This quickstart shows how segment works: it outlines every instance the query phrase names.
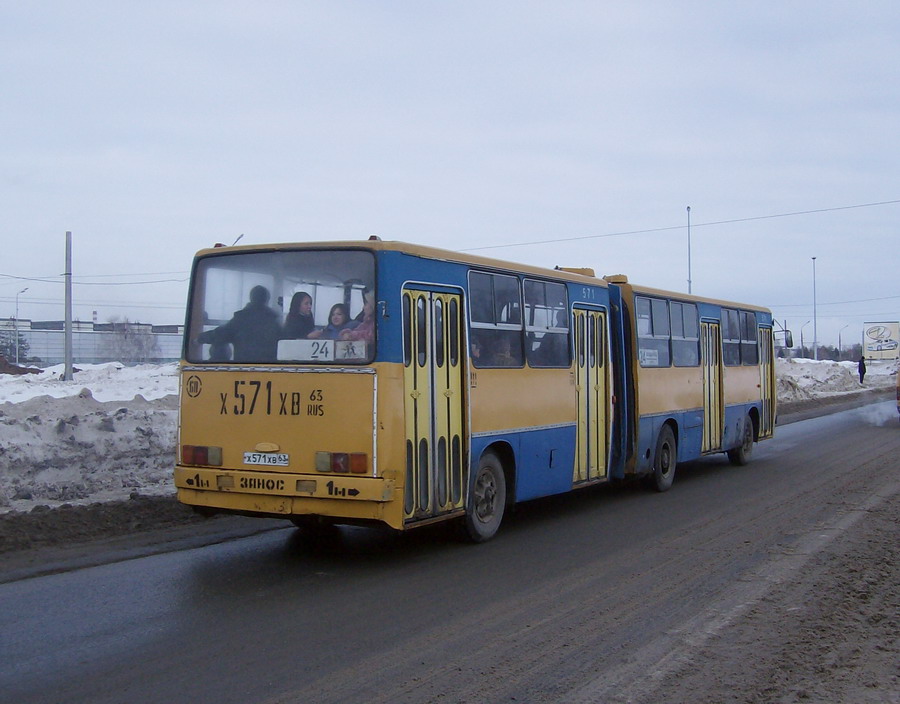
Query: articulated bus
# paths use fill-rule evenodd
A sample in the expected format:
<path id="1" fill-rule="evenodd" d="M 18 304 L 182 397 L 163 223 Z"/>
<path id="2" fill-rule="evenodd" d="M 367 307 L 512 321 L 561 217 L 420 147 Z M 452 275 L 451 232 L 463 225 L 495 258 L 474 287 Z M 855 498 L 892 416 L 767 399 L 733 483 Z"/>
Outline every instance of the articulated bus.
<path id="1" fill-rule="evenodd" d="M 493 537 L 510 505 L 605 482 L 640 478 L 658 492 L 670 489 L 678 462 L 724 452 L 735 465 L 748 462 L 755 442 L 773 436 L 776 411 L 772 316 L 765 308 L 637 286 L 623 276 L 596 277 L 591 269 L 540 268 L 373 238 L 368 241 L 221 247 L 198 252 L 192 270 L 181 374 L 178 452 L 175 480 L 179 500 L 201 511 L 285 518 L 312 529 L 338 524 L 379 524 L 402 530 L 454 519 L 476 543 Z"/>

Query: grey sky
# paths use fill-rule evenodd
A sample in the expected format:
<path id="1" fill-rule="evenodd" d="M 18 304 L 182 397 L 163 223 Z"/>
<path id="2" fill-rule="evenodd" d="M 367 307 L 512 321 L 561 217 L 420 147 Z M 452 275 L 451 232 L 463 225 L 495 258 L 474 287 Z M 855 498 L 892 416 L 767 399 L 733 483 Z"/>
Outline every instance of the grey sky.
<path id="1" fill-rule="evenodd" d="M 370 235 L 456 249 L 669 228 L 659 232 L 483 250 L 483 254 L 529 263 L 592 266 L 600 273 L 627 273 L 632 281 L 675 290 L 687 289 L 686 206 L 691 205 L 693 292 L 767 305 L 796 332 L 812 315 L 812 255 L 817 257 L 819 340 L 834 345 L 844 324 L 844 341 L 858 340 L 864 320 L 900 320 L 897 244 L 898 203 L 838 210 L 834 208 L 900 200 L 900 3 L 892 2 L 328 2 L 49 2 L 17 3 L 0 0 L 0 135 L 0 232 L 0 317 L 12 316 L 18 290 L 20 318 L 61 319 L 64 232 L 74 231 L 75 316 L 181 323 L 189 260 L 197 249 L 244 235 L 243 243 L 363 238 Z M 800 212 L 821 212 L 716 225 L 707 223 Z"/>

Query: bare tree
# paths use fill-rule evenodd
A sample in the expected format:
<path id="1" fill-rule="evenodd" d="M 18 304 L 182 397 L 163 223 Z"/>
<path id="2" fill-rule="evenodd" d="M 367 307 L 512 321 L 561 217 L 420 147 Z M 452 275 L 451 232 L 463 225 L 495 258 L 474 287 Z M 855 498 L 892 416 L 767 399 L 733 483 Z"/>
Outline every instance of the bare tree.
<path id="1" fill-rule="evenodd" d="M 0 356 L 4 357 L 10 362 L 16 362 L 16 332 L 13 330 L 0 330 Z M 20 330 L 18 333 L 18 357 L 20 362 L 28 361 L 28 354 L 30 347 L 28 341 Z"/>
<path id="2" fill-rule="evenodd" d="M 131 321 L 127 318 L 117 318 L 110 318 L 108 329 L 110 333 L 106 343 L 106 351 L 110 358 L 125 363 L 144 363 L 159 356 L 157 342 L 148 327 Z"/>

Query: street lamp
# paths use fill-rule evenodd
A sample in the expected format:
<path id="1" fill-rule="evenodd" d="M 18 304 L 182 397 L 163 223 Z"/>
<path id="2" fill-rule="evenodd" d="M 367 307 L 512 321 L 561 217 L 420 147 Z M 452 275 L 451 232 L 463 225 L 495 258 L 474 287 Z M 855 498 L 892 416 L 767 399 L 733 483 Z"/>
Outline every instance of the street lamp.
<path id="1" fill-rule="evenodd" d="M 813 273 L 813 333 L 814 337 L 813 342 L 813 356 L 814 360 L 818 360 L 817 351 L 817 312 L 816 305 L 817 307 L 816 292 L 816 256 L 812 257 Z"/>
<path id="2" fill-rule="evenodd" d="M 19 315 L 18 296 L 28 290 L 27 286 L 20 291 L 16 293 L 15 300 L 15 316 L 14 327 L 15 349 L 15 362 L 17 366 L 19 363 L 19 346 L 18 323 Z"/>
<path id="3" fill-rule="evenodd" d="M 688 257 L 688 277 L 687 281 L 688 285 L 688 293 L 692 294 L 691 263 L 691 230 L 690 219 L 691 207 L 687 205 L 687 235 Z"/>
<path id="4" fill-rule="evenodd" d="M 843 351 L 841 334 L 843 330 L 850 326 L 848 325 L 850 324 L 845 324 L 839 331 L 839 361 L 842 356 Z"/>
<path id="5" fill-rule="evenodd" d="M 801 327 L 800 331 L 801 341 L 801 354 L 803 354 L 805 349 L 805 345 L 804 341 L 803 330 L 810 322 L 811 321 L 806 321 Z"/>

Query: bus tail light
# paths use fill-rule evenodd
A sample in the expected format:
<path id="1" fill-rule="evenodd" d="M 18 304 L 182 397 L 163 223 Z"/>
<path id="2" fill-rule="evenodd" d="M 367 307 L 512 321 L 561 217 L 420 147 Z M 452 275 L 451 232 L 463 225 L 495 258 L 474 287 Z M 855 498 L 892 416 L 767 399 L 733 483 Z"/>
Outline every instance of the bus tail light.
<path id="1" fill-rule="evenodd" d="M 222 466 L 222 447 L 206 446 L 182 445 L 181 451 L 182 463 L 186 465 L 211 466 Z"/>
<path id="2" fill-rule="evenodd" d="M 368 471 L 368 457 L 366 453 L 347 453 L 318 451 L 315 456 L 315 465 L 316 471 L 323 472 L 366 474 Z"/>

